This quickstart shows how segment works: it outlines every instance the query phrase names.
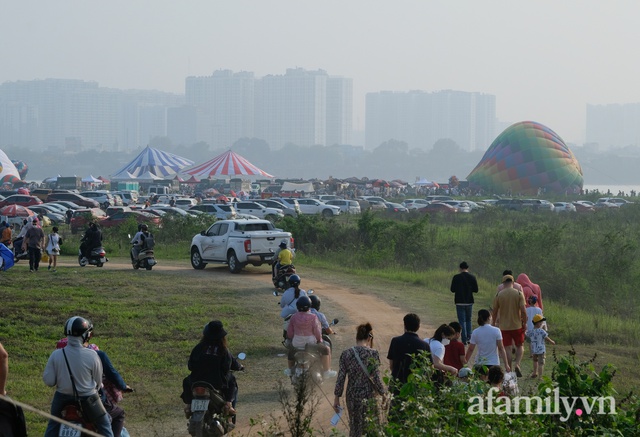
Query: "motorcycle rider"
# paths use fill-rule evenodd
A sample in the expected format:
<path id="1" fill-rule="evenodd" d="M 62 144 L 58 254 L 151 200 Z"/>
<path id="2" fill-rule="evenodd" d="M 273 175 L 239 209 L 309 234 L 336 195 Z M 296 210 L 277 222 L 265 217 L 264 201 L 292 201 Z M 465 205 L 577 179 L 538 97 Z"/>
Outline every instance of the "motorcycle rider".
<path id="1" fill-rule="evenodd" d="M 294 252 L 288 248 L 287 244 L 287 240 L 282 240 L 279 245 L 279 246 L 274 255 L 274 259 L 278 260 L 274 263 L 273 274 L 273 278 L 276 277 L 281 266 L 292 265 L 293 259 L 295 256 Z"/>
<path id="2" fill-rule="evenodd" d="M 135 235 L 131 241 L 133 245 L 132 250 L 132 262 L 134 266 L 137 261 L 140 251 L 147 248 L 149 243 L 153 240 L 153 235 L 148 230 L 148 225 L 144 224 L 139 225 L 139 231 Z"/>
<path id="3" fill-rule="evenodd" d="M 299 297 L 304 296 L 308 296 L 305 290 L 299 288 L 301 281 L 300 276 L 296 274 L 290 276 L 289 283 L 292 286 L 286 290 L 283 294 L 280 301 L 281 312 L 281 316 L 284 320 L 289 316 L 294 314 L 298 311 L 296 306 L 296 302 Z"/>
<path id="4" fill-rule="evenodd" d="M 231 371 L 240 371 L 244 368 L 229 351 L 227 344 L 226 332 L 221 321 L 215 320 L 205 325 L 200 342 L 192 349 L 187 366 L 192 373 L 183 380 L 183 391 L 181 397 L 185 404 L 184 411 L 188 419 L 191 415 L 192 384 L 198 381 L 205 381 L 221 392 L 226 402 L 225 413 L 233 418 L 231 422 L 235 423 L 237 394 L 238 388 L 235 377 Z"/>
<path id="5" fill-rule="evenodd" d="M 80 249 L 82 254 L 85 259 L 90 258 L 91 250 L 102 245 L 103 238 L 102 233 L 95 222 L 91 222 L 88 229 L 82 239 Z"/>
<path id="6" fill-rule="evenodd" d="M 87 398 L 97 393 L 102 384 L 103 368 L 100 359 L 95 351 L 84 347 L 84 343 L 91 337 L 93 326 L 88 320 L 78 316 L 74 316 L 67 320 L 64 326 L 64 333 L 69 341 L 66 348 L 54 350 L 49 358 L 43 374 L 43 380 L 48 387 L 57 386 L 51 406 L 51 416 L 60 417 L 62 410 L 66 404 L 75 402 L 74 385 L 80 399 Z M 110 417 L 106 412 L 94 422 L 98 433 L 104 436 L 113 437 Z M 59 433 L 60 423 L 50 419 L 44 437 L 57 437 Z M 73 375 L 73 383 L 70 376 L 70 370 Z"/>
<path id="7" fill-rule="evenodd" d="M 310 296 L 311 303 L 311 307 L 310 312 L 317 316 L 321 324 L 322 329 L 322 333 L 328 335 L 335 334 L 335 331 L 332 330 L 325 315 L 319 311 L 321 304 L 321 298 L 315 295 Z"/>
<path id="8" fill-rule="evenodd" d="M 285 371 L 285 375 L 290 376 L 295 365 L 295 353 L 300 350 L 305 350 L 310 352 L 319 354 L 321 358 L 323 370 L 323 378 L 328 379 L 336 376 L 337 372 L 331 369 L 331 351 L 329 347 L 323 343 L 322 336 L 322 331 L 318 317 L 310 312 L 311 305 L 311 301 L 308 296 L 303 296 L 297 299 L 296 304 L 298 311 L 292 316 L 287 329 L 287 337 L 291 340 L 291 344 L 288 355 L 288 367 Z"/>

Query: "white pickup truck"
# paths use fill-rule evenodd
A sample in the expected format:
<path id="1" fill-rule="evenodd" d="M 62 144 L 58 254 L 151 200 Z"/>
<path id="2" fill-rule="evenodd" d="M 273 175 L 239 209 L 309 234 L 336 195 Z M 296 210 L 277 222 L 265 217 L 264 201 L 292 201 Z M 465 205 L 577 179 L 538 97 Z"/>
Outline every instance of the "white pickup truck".
<path id="1" fill-rule="evenodd" d="M 248 264 L 259 266 L 263 264 L 271 263 L 274 259 L 274 255 L 279 245 L 283 240 L 287 242 L 288 247 L 293 247 L 293 239 L 291 233 L 276 229 L 270 221 L 258 219 L 237 219 L 233 220 L 218 220 L 206 230 L 194 236 L 191 243 L 191 264 L 194 269 L 204 269 L 207 263 L 212 262 L 228 264 L 230 272 L 238 273 Z"/>

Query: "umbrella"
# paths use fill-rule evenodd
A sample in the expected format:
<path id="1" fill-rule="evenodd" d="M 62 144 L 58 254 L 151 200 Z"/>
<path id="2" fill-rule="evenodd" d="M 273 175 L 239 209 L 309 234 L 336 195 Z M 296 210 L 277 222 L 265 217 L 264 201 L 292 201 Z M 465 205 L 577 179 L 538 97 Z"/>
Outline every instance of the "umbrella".
<path id="1" fill-rule="evenodd" d="M 186 173 L 199 177 L 224 176 L 242 175 L 255 176 L 261 176 L 269 178 L 273 178 L 273 176 L 260 169 L 241 156 L 230 150 L 204 163 L 187 170 Z"/>
<path id="2" fill-rule="evenodd" d="M 24 217 L 33 216 L 36 214 L 29 209 L 25 207 L 20 205 L 13 204 L 9 205 L 0 208 L 0 215 L 10 217 Z"/>

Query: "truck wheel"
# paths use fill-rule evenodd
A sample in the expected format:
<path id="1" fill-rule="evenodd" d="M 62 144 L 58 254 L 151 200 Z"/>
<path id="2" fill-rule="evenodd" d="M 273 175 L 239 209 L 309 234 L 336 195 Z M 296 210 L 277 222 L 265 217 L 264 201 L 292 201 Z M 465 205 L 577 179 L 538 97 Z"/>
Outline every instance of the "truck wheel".
<path id="1" fill-rule="evenodd" d="M 326 209 L 322 211 L 322 216 L 328 218 L 333 216 L 333 211 L 329 209 Z"/>
<path id="2" fill-rule="evenodd" d="M 206 263 L 204 263 L 202 258 L 197 248 L 193 246 L 191 253 L 191 263 L 193 268 L 199 270 L 204 269 L 206 265 Z"/>
<path id="3" fill-rule="evenodd" d="M 234 251 L 230 251 L 228 255 L 228 263 L 229 269 L 231 273 L 239 273 L 242 269 L 243 265 L 239 261 Z"/>

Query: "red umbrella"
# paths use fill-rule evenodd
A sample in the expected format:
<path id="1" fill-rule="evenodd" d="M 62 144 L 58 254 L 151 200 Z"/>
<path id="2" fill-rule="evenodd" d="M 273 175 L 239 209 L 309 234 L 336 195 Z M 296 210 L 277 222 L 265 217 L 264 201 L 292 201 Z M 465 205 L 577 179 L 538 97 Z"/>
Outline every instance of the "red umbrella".
<path id="1" fill-rule="evenodd" d="M 0 208 L 0 215 L 11 217 L 26 217 L 33 216 L 36 214 L 29 209 L 25 207 L 20 205 L 13 204 L 9 205 Z"/>

